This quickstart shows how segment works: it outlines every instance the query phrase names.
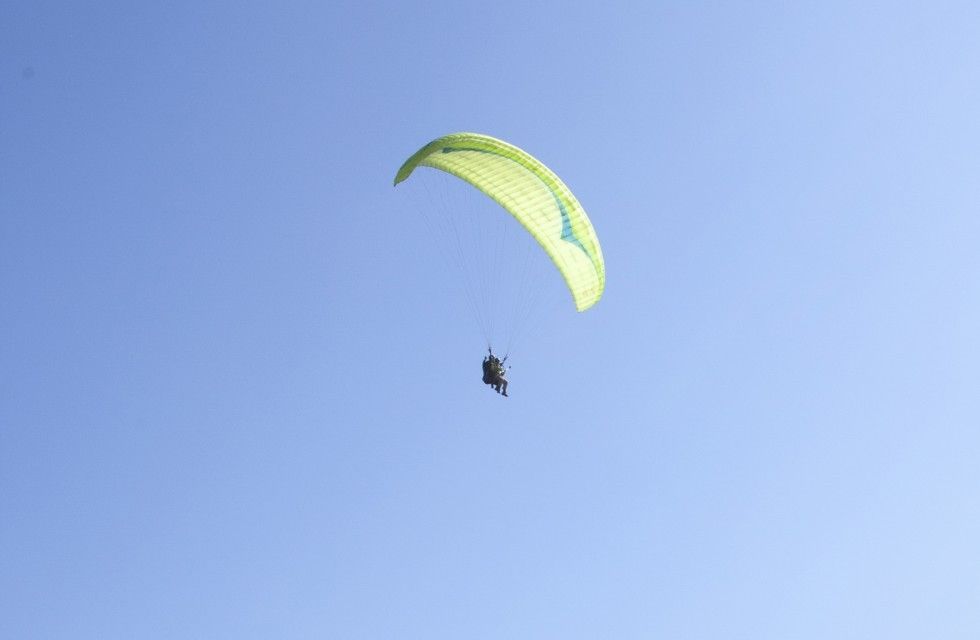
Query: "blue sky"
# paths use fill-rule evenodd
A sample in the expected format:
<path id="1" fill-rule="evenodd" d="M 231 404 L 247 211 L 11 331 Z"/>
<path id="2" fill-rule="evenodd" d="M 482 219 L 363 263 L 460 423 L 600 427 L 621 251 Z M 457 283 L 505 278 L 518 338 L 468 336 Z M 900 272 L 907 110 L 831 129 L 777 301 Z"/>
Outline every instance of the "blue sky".
<path id="1" fill-rule="evenodd" d="M 0 636 L 12 638 L 887 638 L 975 638 L 980 632 L 980 340 L 978 8 L 972 3 L 182 3 L 154 4 L 12 2 L 0 10 Z M 515 359 L 508 400 L 491 393 L 475 378 L 483 341 L 458 294 L 459 274 L 444 266 L 392 177 L 403 159 L 429 139 L 462 129 L 490 133 L 531 151 L 566 180 L 591 214 L 607 259 L 607 295 L 587 314 L 557 310 Z"/>

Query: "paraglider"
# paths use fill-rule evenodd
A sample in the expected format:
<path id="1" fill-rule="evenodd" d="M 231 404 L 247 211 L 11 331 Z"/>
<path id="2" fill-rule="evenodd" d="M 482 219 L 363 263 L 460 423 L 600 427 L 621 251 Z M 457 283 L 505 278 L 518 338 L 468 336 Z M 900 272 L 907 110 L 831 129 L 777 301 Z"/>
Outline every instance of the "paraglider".
<path id="1" fill-rule="evenodd" d="M 545 252 L 562 277 L 578 312 L 586 311 L 596 304 L 603 294 L 605 283 L 605 266 L 597 235 L 584 209 L 566 185 L 545 165 L 520 148 L 490 136 L 473 133 L 457 133 L 441 137 L 425 145 L 406 160 L 395 176 L 394 185 L 407 180 L 419 166 L 433 168 L 465 181 L 494 200 L 517 221 Z M 504 376 L 503 361 L 495 356 L 491 353 L 483 362 L 483 381 L 506 397 L 507 382 Z M 498 277 L 495 272 L 487 280 Z"/>
<path id="2" fill-rule="evenodd" d="M 491 349 L 488 356 L 483 361 L 483 376 L 482 380 L 484 384 L 491 386 L 497 393 L 507 397 L 507 392 L 508 382 L 505 378 L 506 371 L 504 367 L 504 363 L 507 358 L 506 356 L 501 360 L 494 356 Z"/>

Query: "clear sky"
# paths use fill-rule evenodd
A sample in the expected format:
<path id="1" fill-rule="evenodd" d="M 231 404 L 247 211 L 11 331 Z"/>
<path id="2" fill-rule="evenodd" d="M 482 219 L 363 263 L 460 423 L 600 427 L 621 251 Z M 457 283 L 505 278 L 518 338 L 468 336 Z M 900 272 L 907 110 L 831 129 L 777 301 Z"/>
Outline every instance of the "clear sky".
<path id="1" fill-rule="evenodd" d="M 58 2 L 7 0 L 0 10 L 0 638 L 677 639 L 977 638 L 980 634 L 980 9 L 975 2 L 650 3 L 584 2 Z M 475 366 L 485 348 L 458 295 L 458 273 L 443 267 L 392 175 L 409 153 L 436 136 L 464 129 L 513 141 L 550 165 L 586 205 L 603 244 L 608 278 L 605 298 L 587 314 L 561 309 L 515 359 L 507 400 L 480 385 Z"/>

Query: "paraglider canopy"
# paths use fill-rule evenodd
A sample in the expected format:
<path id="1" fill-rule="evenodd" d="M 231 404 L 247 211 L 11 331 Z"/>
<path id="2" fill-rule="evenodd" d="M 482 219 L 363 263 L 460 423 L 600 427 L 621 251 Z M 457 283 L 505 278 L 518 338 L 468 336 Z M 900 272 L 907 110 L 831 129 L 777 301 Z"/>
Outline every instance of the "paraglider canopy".
<path id="1" fill-rule="evenodd" d="M 566 185 L 545 165 L 518 147 L 489 136 L 475 133 L 458 133 L 439 138 L 422 147 L 401 166 L 394 180 L 395 185 L 407 179 L 418 165 L 432 167 L 465 180 L 497 202 L 524 226 L 546 252 L 561 273 L 579 311 L 586 311 L 602 297 L 605 281 L 604 261 L 597 236 L 584 210 Z"/>

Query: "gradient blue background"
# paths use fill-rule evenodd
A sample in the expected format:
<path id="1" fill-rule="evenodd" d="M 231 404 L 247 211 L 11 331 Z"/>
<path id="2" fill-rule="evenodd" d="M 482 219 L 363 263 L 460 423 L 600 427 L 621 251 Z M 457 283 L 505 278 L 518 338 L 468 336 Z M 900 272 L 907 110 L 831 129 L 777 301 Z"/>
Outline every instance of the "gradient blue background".
<path id="1" fill-rule="evenodd" d="M 432 638 L 678 639 L 977 638 L 980 634 L 980 180 L 980 10 L 974 2 L 666 3 L 266 2 L 76 3 L 7 1 L 0 12 L 0 638 Z M 609 269 L 606 296 L 592 312 L 559 314 L 515 364 L 510 400 L 491 394 L 475 377 L 482 341 L 453 287 L 390 179 L 405 156 L 437 135 L 459 130 L 485 131 L 526 148 L 558 172 L 591 212 Z"/>

